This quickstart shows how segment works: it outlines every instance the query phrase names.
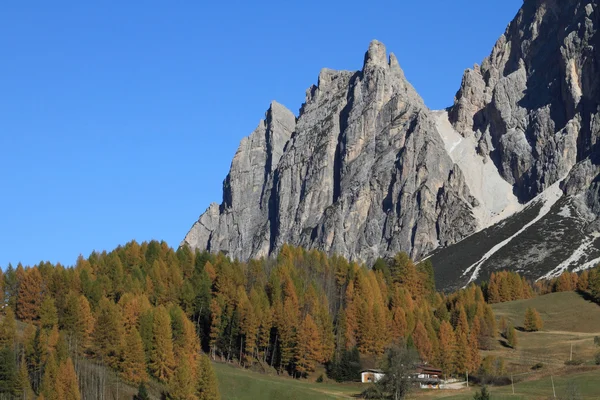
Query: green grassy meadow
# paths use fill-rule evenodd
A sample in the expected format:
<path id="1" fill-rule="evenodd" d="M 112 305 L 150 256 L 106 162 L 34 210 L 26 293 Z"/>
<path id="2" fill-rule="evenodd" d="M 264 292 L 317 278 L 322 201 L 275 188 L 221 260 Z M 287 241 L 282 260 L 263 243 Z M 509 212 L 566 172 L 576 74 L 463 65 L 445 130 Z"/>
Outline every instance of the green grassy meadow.
<path id="1" fill-rule="evenodd" d="M 230 365 L 215 363 L 214 367 L 218 378 L 221 395 L 224 400 L 285 399 L 296 400 L 347 399 L 359 393 L 363 388 L 358 384 L 316 383 L 273 375 L 262 374 L 238 368 Z"/>
<path id="2" fill-rule="evenodd" d="M 260 374 L 223 364 L 214 364 L 219 380 L 221 393 L 223 400 L 241 400 L 260 399 L 271 400 L 282 399 L 305 400 L 348 399 L 355 398 L 367 385 L 357 384 L 316 383 Z M 539 376 L 527 381 L 515 383 L 515 395 L 513 395 L 511 386 L 497 387 L 490 387 L 493 400 L 544 400 L 553 397 L 551 376 Z M 570 382 L 574 383 L 580 394 L 582 400 L 600 399 L 600 368 L 591 370 L 574 372 L 566 375 L 553 377 L 556 393 L 559 398 L 567 393 Z M 456 391 L 425 391 L 415 390 L 409 398 L 417 400 L 434 399 L 457 400 L 471 400 L 479 387 Z"/>
<path id="3" fill-rule="evenodd" d="M 515 395 L 512 395 L 512 386 L 496 387 L 491 387 L 490 390 L 492 400 L 545 400 L 553 397 L 552 381 L 550 375 L 529 381 L 520 382 L 515 384 Z M 568 391 L 570 382 L 575 385 L 581 396 L 582 400 L 600 399 L 600 369 L 577 373 L 570 375 L 553 377 L 557 398 L 565 398 Z M 415 397 L 419 399 L 472 400 L 475 393 L 480 389 L 476 387 L 469 390 L 464 390 L 454 393 L 450 391 L 446 391 L 423 393 L 415 393 Z"/>
<path id="4" fill-rule="evenodd" d="M 573 349 L 573 359 L 581 360 L 590 365 L 596 351 L 600 350 L 594 344 L 594 336 L 600 335 L 600 306 L 584 299 L 575 292 L 564 292 L 551 294 L 530 299 L 498 304 L 492 306 L 498 319 L 503 316 L 517 328 L 523 326 L 523 318 L 527 307 L 534 307 L 539 311 L 544 322 L 544 329 L 539 332 L 517 332 L 518 342 L 517 348 L 513 350 L 504 346 L 498 341 L 491 353 L 505 358 L 510 364 L 513 374 L 531 372 L 531 367 L 537 363 L 543 363 L 546 369 L 553 370 L 565 370 L 564 362 L 570 359 Z"/>

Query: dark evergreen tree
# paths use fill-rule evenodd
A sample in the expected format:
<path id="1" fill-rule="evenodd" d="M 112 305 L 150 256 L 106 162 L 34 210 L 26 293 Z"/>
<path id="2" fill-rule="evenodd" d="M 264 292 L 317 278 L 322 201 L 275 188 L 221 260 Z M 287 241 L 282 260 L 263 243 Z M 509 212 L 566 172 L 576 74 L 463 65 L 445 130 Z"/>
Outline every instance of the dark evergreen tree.
<path id="1" fill-rule="evenodd" d="M 11 396 L 17 394 L 19 387 L 19 379 L 17 365 L 15 360 L 16 358 L 13 350 L 7 347 L 0 349 L 0 394 Z"/>
<path id="2" fill-rule="evenodd" d="M 476 392 L 473 398 L 475 399 L 473 400 L 490 400 L 490 396 L 489 391 L 488 391 L 486 386 L 483 386 L 480 391 Z"/>
<path id="3" fill-rule="evenodd" d="M 359 380 L 362 367 L 361 364 L 359 350 L 355 347 L 350 350 L 343 350 L 339 357 L 334 357 L 333 361 L 327 364 L 327 372 L 329 377 L 339 382 L 354 381 Z"/>
<path id="4" fill-rule="evenodd" d="M 138 388 L 138 391 L 136 397 L 135 395 L 135 400 L 150 400 L 150 397 L 148 393 L 144 382 L 141 382 Z"/>

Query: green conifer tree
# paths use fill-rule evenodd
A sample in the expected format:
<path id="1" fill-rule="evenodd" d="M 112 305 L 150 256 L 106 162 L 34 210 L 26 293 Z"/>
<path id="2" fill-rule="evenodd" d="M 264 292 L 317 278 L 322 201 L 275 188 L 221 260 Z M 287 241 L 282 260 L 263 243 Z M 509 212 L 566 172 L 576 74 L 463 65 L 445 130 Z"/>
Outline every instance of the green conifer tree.
<path id="1" fill-rule="evenodd" d="M 197 371 L 198 378 L 197 379 L 196 393 L 199 400 L 219 400 L 220 398 L 219 390 L 216 375 L 209 359 L 206 355 L 202 354 L 199 359 Z"/>

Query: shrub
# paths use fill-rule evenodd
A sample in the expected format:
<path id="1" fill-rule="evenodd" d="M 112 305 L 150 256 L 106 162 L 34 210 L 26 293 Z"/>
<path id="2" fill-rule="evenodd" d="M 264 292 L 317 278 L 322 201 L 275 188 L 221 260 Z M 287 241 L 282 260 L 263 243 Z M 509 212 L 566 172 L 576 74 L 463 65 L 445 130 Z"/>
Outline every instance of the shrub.
<path id="1" fill-rule="evenodd" d="M 316 383 L 322 383 L 324 380 L 323 374 L 320 374 L 318 378 L 316 379 Z"/>
<path id="2" fill-rule="evenodd" d="M 544 365 L 543 363 L 535 363 L 537 364 L 533 365 L 531 369 L 536 371 L 541 369 L 545 366 Z"/>
<path id="3" fill-rule="evenodd" d="M 506 384 L 506 382 L 510 383 L 510 379 L 505 376 L 506 372 L 506 367 L 505 360 L 502 358 L 490 355 L 485 357 L 482 362 L 479 370 L 477 376 L 477 381 L 482 384 L 486 385 L 487 384 L 499 385 Z"/>
<path id="4" fill-rule="evenodd" d="M 516 331 L 514 327 L 513 326 L 509 326 L 507 332 L 506 338 L 509 346 L 514 349 L 516 349 L 518 342 Z"/>
<path id="5" fill-rule="evenodd" d="M 486 386 L 483 386 L 479 392 L 476 392 L 473 398 L 475 399 L 473 400 L 490 400 L 490 395 L 488 391 Z"/>
<path id="6" fill-rule="evenodd" d="M 361 398 L 366 399 L 383 399 L 384 395 L 379 386 L 375 385 L 371 385 L 365 390 L 360 394 Z"/>
<path id="7" fill-rule="evenodd" d="M 575 360 L 571 360 L 565 361 L 565 365 L 570 366 L 578 366 L 583 364 L 584 362 L 583 360 L 577 359 L 573 359 Z"/>
<path id="8" fill-rule="evenodd" d="M 597 354 L 596 352 L 595 359 L 595 361 L 594 359 L 596 365 L 600 365 L 600 352 L 598 352 Z"/>

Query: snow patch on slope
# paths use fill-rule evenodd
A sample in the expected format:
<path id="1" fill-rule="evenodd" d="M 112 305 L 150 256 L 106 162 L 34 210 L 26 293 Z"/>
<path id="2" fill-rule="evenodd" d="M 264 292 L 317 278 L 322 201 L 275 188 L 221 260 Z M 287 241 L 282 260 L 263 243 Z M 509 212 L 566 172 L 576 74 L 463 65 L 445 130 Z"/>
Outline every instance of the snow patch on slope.
<path id="1" fill-rule="evenodd" d="M 474 215 L 478 222 L 480 231 L 498 222 L 523 209 L 523 207 L 513 193 L 513 186 L 503 179 L 492 161 L 477 154 L 477 143 L 473 135 L 464 137 L 455 130 L 448 119 L 447 111 L 434 111 L 434 115 L 438 131 L 444 142 L 446 150 L 453 162 L 459 166 L 472 195 L 477 199 L 480 205 L 472 210 Z"/>
<path id="2" fill-rule="evenodd" d="M 595 259 L 594 259 L 580 266 L 573 270 L 573 272 L 579 272 L 596 267 L 600 262 L 600 257 Z"/>
<path id="3" fill-rule="evenodd" d="M 565 205 L 564 205 L 558 214 L 558 215 L 563 217 L 565 218 L 569 218 L 573 215 L 571 215 L 571 210 L 568 204 L 567 204 Z"/>
<path id="4" fill-rule="evenodd" d="M 558 277 L 565 271 L 567 271 L 571 265 L 578 263 L 583 258 L 585 258 L 594 247 L 594 243 L 597 238 L 600 237 L 600 233 L 594 232 L 591 236 L 584 241 L 568 258 L 551 271 L 536 280 L 550 279 Z M 576 272 L 582 271 L 593 267 L 600 262 L 600 258 L 590 261 L 572 270 Z"/>
<path id="5" fill-rule="evenodd" d="M 463 276 L 467 276 L 470 272 L 471 274 L 468 284 L 474 281 L 478 278 L 481 267 L 484 262 L 531 226 L 548 214 L 554 204 L 562 197 L 563 193 L 560 187 L 560 180 L 559 180 L 535 198 L 528 203 L 529 205 L 541 202 L 543 204 L 537 216 L 518 231 L 515 234 L 491 248 L 480 260 L 473 264 L 464 271 Z"/>

